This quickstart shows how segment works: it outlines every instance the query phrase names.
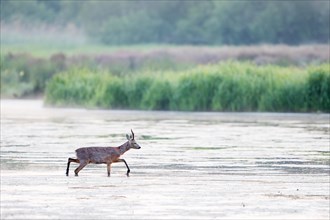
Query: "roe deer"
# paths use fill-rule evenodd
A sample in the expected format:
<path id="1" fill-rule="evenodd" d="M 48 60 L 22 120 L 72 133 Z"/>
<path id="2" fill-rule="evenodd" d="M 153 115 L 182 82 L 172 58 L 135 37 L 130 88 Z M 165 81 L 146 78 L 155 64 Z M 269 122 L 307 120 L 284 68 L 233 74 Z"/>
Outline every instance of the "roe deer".
<path id="1" fill-rule="evenodd" d="M 125 160 L 119 157 L 131 148 L 135 149 L 139 149 L 141 148 L 136 142 L 134 138 L 134 134 L 132 130 L 131 131 L 132 135 L 130 136 L 126 133 L 126 137 L 128 141 L 118 147 L 86 147 L 80 148 L 76 150 L 77 159 L 68 158 L 66 173 L 67 177 L 69 174 L 69 167 L 71 162 L 80 163 L 80 164 L 75 170 L 75 176 L 78 176 L 79 171 L 83 169 L 87 164 L 91 163 L 98 164 L 103 164 L 101 163 L 107 164 L 107 172 L 109 177 L 110 175 L 111 163 L 124 162 L 127 168 L 127 176 L 129 176 L 130 170 Z"/>

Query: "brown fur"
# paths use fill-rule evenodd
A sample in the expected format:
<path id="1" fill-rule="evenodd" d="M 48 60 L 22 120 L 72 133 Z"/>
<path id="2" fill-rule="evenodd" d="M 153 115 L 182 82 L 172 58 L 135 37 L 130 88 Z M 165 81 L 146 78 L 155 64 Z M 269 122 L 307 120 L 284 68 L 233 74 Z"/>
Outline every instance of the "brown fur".
<path id="1" fill-rule="evenodd" d="M 136 142 L 134 138 L 134 134 L 132 130 L 132 137 L 127 136 L 128 141 L 118 147 L 85 147 L 77 149 L 76 152 L 77 159 L 69 158 L 68 159 L 66 174 L 68 177 L 69 173 L 69 167 L 71 162 L 79 163 L 80 164 L 74 171 L 76 176 L 78 176 L 79 171 L 83 169 L 86 165 L 90 163 L 99 164 L 107 164 L 108 177 L 110 175 L 111 163 L 124 162 L 127 168 L 127 176 L 129 176 L 130 170 L 125 160 L 120 158 L 125 152 L 132 148 L 136 149 L 140 149 L 140 146 Z"/>

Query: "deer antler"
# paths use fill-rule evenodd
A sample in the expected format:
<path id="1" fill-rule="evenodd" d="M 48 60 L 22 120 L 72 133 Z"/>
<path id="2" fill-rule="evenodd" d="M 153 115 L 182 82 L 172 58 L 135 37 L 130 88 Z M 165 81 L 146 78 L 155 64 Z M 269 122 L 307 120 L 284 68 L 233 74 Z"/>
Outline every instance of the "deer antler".
<path id="1" fill-rule="evenodd" d="M 134 134 L 131 128 L 132 138 L 133 140 L 134 138 Z"/>

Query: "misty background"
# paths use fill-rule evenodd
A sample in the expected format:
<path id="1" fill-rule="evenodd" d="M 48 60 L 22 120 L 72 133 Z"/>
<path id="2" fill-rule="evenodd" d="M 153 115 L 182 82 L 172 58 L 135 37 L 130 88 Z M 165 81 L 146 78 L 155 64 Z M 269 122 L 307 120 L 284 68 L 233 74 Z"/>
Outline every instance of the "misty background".
<path id="1" fill-rule="evenodd" d="M 47 105 L 123 109 L 206 111 L 278 111 L 291 112 L 330 111 L 329 32 L 330 1 L 158 1 L 115 1 L 21 0 L 1 0 L 1 98 L 42 98 Z"/>
<path id="2" fill-rule="evenodd" d="M 1 128 L 1 182 L 0 219 L 258 219 L 329 219 L 329 175 L 330 167 L 329 136 L 330 90 L 329 1 L 317 0 L 213 0 L 156 0 L 152 1 L 60 0 L 1 0 L 0 16 Z M 75 149 L 90 146 L 118 146 L 127 141 L 124 135 L 133 129 L 141 149 L 122 155 L 131 169 L 130 178 L 126 177 L 127 167 L 122 163 L 113 164 L 110 179 L 106 174 L 106 166 L 89 164 L 76 178 L 73 171 L 79 164 L 72 165 L 69 176 L 65 175 L 68 159 L 75 156 Z"/>
<path id="3" fill-rule="evenodd" d="M 17 0 L 1 0 L 1 25 L 6 31 L 1 33 L 3 43 L 10 42 L 9 32 L 45 30 L 50 31 L 71 33 L 73 38 L 77 41 L 77 33 L 85 35 L 88 41 L 110 45 L 127 44 L 181 44 L 204 45 L 245 45 L 265 43 L 270 44 L 289 44 L 295 45 L 307 43 L 329 43 L 329 1 L 218 1 L 214 0 L 192 1 L 102 1 L 32 0 L 23 1 Z"/>

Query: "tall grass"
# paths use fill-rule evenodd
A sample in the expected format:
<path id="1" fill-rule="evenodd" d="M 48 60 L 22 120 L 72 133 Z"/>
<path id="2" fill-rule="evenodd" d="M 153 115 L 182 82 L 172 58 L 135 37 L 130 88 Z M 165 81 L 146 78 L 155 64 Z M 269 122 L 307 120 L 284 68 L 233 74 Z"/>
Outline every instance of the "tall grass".
<path id="1" fill-rule="evenodd" d="M 197 47 L 183 46 L 157 45 L 143 45 L 115 47 L 109 47 L 90 45 L 59 45 L 55 43 L 51 43 L 54 47 L 53 49 L 49 47 L 49 43 L 45 42 L 37 45 L 28 43 L 24 44 L 12 44 L 4 40 L 5 43 L 1 47 L 1 63 L 0 67 L 1 75 L 1 97 L 16 97 L 33 96 L 37 94 L 43 94 L 46 82 L 55 74 L 75 68 L 78 66 L 93 69 L 108 71 L 114 75 L 123 76 L 137 72 L 156 71 L 182 71 L 193 68 L 199 65 L 205 65 L 214 64 L 230 60 L 247 61 L 260 65 L 298 66 L 303 67 L 313 64 L 329 63 L 329 45 L 304 45 L 295 47 L 282 45 L 271 45 L 231 47 L 213 47 L 201 46 Z M 202 107 L 201 110 L 206 109 Z"/>
<path id="2" fill-rule="evenodd" d="M 106 108 L 166 110 L 201 111 L 257 111 L 290 112 L 330 111 L 330 75 L 329 64 L 308 67 L 303 69 L 296 67 L 280 67 L 271 65 L 261 66 L 246 62 L 226 62 L 221 64 L 196 67 L 190 70 L 173 72 L 167 71 L 150 74 L 140 73 L 130 76 L 121 77 L 112 75 L 108 73 L 99 73 L 85 69 L 73 69 L 54 76 L 47 86 L 45 99 L 47 104 L 56 105 L 93 106 Z"/>

